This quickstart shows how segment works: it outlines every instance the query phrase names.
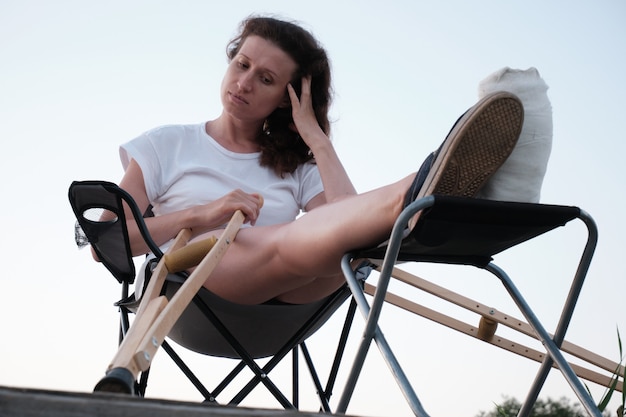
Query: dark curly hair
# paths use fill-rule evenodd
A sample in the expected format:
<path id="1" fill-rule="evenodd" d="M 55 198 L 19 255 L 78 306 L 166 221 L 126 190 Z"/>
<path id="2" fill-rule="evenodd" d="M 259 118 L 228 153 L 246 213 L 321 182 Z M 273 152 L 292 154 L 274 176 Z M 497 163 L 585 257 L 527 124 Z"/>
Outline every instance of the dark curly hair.
<path id="1" fill-rule="evenodd" d="M 298 64 L 291 83 L 299 96 L 301 91 L 301 80 L 303 76 L 311 75 L 311 95 L 315 116 L 322 130 L 329 136 L 330 126 L 328 115 L 332 95 L 330 65 L 326 52 L 311 33 L 294 23 L 269 17 L 253 17 L 242 21 L 239 35 L 230 41 L 227 46 L 227 54 L 229 61 L 236 56 L 246 38 L 250 36 L 258 36 L 273 43 L 290 56 Z M 261 150 L 261 165 L 273 168 L 277 174 L 292 173 L 300 165 L 314 158 L 309 148 L 300 136 L 293 129 L 292 110 L 290 106 L 285 108 L 277 108 L 265 120 L 263 130 L 259 133 L 258 140 Z"/>

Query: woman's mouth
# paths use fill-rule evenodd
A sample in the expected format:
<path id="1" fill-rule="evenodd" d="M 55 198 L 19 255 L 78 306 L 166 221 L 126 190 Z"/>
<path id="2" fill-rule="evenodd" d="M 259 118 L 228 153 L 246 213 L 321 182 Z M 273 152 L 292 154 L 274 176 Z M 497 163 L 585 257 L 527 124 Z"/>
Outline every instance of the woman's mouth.
<path id="1" fill-rule="evenodd" d="M 236 103 L 247 104 L 249 104 L 247 100 L 240 96 L 236 94 L 230 93 L 230 96 L 232 100 Z"/>

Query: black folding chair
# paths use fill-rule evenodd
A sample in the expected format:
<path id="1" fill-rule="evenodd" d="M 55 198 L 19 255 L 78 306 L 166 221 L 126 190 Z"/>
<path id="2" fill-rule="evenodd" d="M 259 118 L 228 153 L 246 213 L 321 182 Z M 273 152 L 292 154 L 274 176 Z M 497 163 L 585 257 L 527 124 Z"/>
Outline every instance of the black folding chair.
<path id="1" fill-rule="evenodd" d="M 588 413 L 594 416 L 602 416 L 590 395 L 562 354 L 561 347 L 594 252 L 597 240 L 597 230 L 594 221 L 588 214 L 576 207 L 491 201 L 470 198 L 430 195 L 416 201 L 407 207 L 398 218 L 388 241 L 379 247 L 356 251 L 345 255 L 341 261 L 344 274 L 361 312 L 366 321 L 364 332 L 337 409 L 340 413 L 346 410 L 373 339 L 376 343 L 415 416 L 428 416 L 378 324 L 379 319 L 385 300 L 389 295 L 388 288 L 396 264 L 402 262 L 428 262 L 475 266 L 490 272 L 500 280 L 530 325 L 537 338 L 544 344 L 547 353 L 519 415 L 528 416 L 553 365 L 557 366 Z M 562 310 L 561 317 L 553 336 L 549 334 L 508 275 L 491 261 L 494 255 L 579 218 L 588 228 L 588 239 Z M 380 276 L 371 300 L 366 298 L 364 289 L 349 266 L 354 258 L 368 258 L 380 266 Z M 418 220 L 412 230 L 408 229 L 409 220 L 420 211 Z M 478 329 L 486 333 L 492 330 Z"/>
<path id="2" fill-rule="evenodd" d="M 298 347 L 302 352 L 319 397 L 321 411 L 330 412 L 329 400 L 333 389 L 356 307 L 354 300 L 348 309 L 344 328 L 339 337 L 336 355 L 330 370 L 327 385 L 322 385 L 306 345 L 305 340 L 321 327 L 352 294 L 347 285 L 318 302 L 302 305 L 271 303 L 251 306 L 232 303 L 219 297 L 200 285 L 187 287 L 199 281 L 192 276 L 207 263 L 216 262 L 238 230 L 237 214 L 218 242 L 213 242 L 199 255 L 200 263 L 191 276 L 177 271 L 190 260 L 185 257 L 199 258 L 197 254 L 175 257 L 191 245 L 185 246 L 189 234 L 187 230 L 182 232 L 165 255 L 151 238 L 141 213 L 130 195 L 113 183 L 98 181 L 73 182 L 69 189 L 69 199 L 81 229 L 101 262 L 122 285 L 122 299 L 116 304 L 120 310 L 120 348 L 105 376 L 96 386 L 95 391 L 109 391 L 145 395 L 151 361 L 159 346 L 164 349 L 208 402 L 217 403 L 217 398 L 243 369 L 249 368 L 255 376 L 227 403 L 237 405 L 259 384 L 263 384 L 284 408 L 299 408 Z M 187 349 L 206 355 L 240 359 L 233 370 L 212 390 L 207 389 L 166 340 L 165 335 Z M 128 205 L 143 237 L 155 258 L 145 270 L 150 280 L 140 301 L 128 293 L 135 279 L 135 266 L 131 254 L 123 204 Z M 293 397 L 290 401 L 272 381 L 269 374 L 288 353 L 293 352 Z M 257 359 L 270 357 L 262 366 L 257 363 Z M 131 327 L 129 316 L 137 313 Z M 77 227 L 78 241 L 81 235 Z"/>

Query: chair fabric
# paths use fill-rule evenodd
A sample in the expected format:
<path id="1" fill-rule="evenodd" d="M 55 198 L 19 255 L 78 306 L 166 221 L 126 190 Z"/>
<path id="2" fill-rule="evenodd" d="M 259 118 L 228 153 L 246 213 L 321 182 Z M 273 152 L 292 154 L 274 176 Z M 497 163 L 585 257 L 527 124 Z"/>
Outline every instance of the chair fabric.
<path id="1" fill-rule="evenodd" d="M 349 291 L 344 287 L 332 295 L 313 303 L 295 305 L 291 304 L 271 303 L 256 305 L 243 305 L 230 302 L 205 289 L 201 289 L 198 294 L 199 300 L 187 308 L 170 333 L 168 337 L 186 348 L 205 355 L 237 359 L 241 357 L 234 348 L 232 344 L 214 324 L 207 320 L 205 308 L 210 308 L 218 319 L 253 358 L 260 358 L 272 356 L 286 345 L 294 346 L 300 343 L 316 332 L 349 296 Z M 182 283 L 183 278 L 177 275 L 168 275 L 165 294 L 170 299 Z M 289 342 L 296 335 L 296 340 Z"/>
<path id="2" fill-rule="evenodd" d="M 111 183 L 91 182 L 83 182 L 78 188 L 78 183 L 73 183 L 69 191 L 69 198 L 78 223 L 87 237 L 92 247 L 103 264 L 120 283 L 125 282 L 132 284 L 135 278 L 135 268 L 132 258 L 127 257 L 130 250 L 128 235 L 125 226 L 125 216 L 124 211 L 120 209 L 122 196 L 109 191 Z M 100 216 L 111 217 L 105 221 Z"/>
<path id="3" fill-rule="evenodd" d="M 415 226 L 402 241 L 397 260 L 475 265 L 483 268 L 492 260 L 493 256 L 511 247 L 533 238 L 565 224 L 580 214 L 580 209 L 576 207 L 527 203 L 492 201 L 480 199 L 446 196 L 435 196 L 432 205 L 424 210 Z M 383 245 L 375 248 L 358 251 L 356 256 L 378 259 L 383 259 L 388 246 Z"/>

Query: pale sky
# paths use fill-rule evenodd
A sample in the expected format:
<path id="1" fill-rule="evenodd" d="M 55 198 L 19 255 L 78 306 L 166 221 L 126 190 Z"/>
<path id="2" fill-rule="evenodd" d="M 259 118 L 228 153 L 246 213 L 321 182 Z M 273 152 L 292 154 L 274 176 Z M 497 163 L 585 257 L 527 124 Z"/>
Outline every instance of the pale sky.
<path id="1" fill-rule="evenodd" d="M 73 215 L 66 196 L 72 180 L 98 179 L 118 182 L 123 173 L 118 156 L 118 145 L 161 124 L 202 122 L 220 114 L 219 87 L 226 65 L 225 46 L 241 20 L 251 13 L 269 13 L 299 21 L 320 39 L 332 60 L 335 92 L 333 141 L 359 192 L 389 183 L 415 171 L 427 153 L 436 148 L 458 116 L 476 101 L 478 82 L 500 67 L 537 68 L 548 85 L 554 113 L 554 144 L 542 195 L 542 202 L 580 206 L 594 217 L 600 230 L 600 242 L 566 339 L 615 361 L 619 359 L 616 328 L 626 335 L 626 318 L 624 314 L 626 237 L 624 172 L 626 95 L 626 3 L 618 0 L 582 1 L 334 1 L 300 2 L 275 0 L 227 2 L 185 1 L 4 1 L 0 6 L 0 134 L 6 151 L 1 154 L 0 172 L 3 180 L 2 301 L 0 306 L 3 334 L 0 346 L 0 385 L 90 392 L 116 351 L 117 313 L 112 303 L 120 297 L 117 282 L 73 242 Z M 428 412 L 435 416 L 474 417 L 480 410 L 490 410 L 507 395 L 523 400 L 539 365 L 392 307 L 385 310 L 380 324 Z M 532 241 L 495 259 L 516 281 L 550 332 L 555 327 L 585 236 L 579 224 Z M 410 414 L 374 347 L 348 413 L 366 416 L 406 416 Z M 522 317 L 493 277 L 472 269 L 417 266 L 410 270 L 516 317 Z M 160 352 L 155 359 L 149 397 L 196 401 L 201 399 Z M 310 341 L 310 349 L 323 359 L 330 354 L 328 339 L 340 328 L 340 314 Z M 560 375 L 553 371 L 541 396 L 575 398 Z M 460 313 L 418 293 L 400 289 L 407 297 L 453 315 Z M 209 378 L 224 367 L 223 360 L 193 358 Z M 259 394 L 244 404 L 249 406 L 276 407 Z M 303 399 L 305 409 L 318 410 L 315 398 Z M 589 382 L 596 401 L 604 390 Z M 478 317 L 461 313 L 462 318 L 478 323 Z"/>

